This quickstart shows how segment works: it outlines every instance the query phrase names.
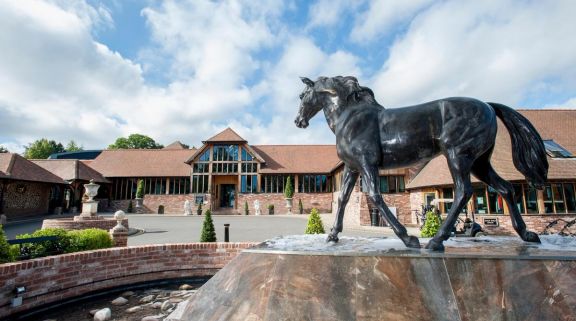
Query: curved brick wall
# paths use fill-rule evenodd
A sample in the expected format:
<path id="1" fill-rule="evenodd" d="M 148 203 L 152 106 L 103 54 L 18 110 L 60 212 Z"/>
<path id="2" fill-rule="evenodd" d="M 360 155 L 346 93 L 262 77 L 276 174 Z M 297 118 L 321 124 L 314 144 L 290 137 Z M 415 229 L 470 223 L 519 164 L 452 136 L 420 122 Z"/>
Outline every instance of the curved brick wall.
<path id="1" fill-rule="evenodd" d="M 188 243 L 182 244 L 151 245 L 132 247 L 122 247 L 54 256 L 0 265 L 0 318 L 47 304 L 105 289 L 131 284 L 161 279 L 180 278 L 213 275 L 244 249 L 252 246 L 258 243 Z M 23 297 L 23 306 L 11 308 L 11 300 L 14 296 L 13 291 L 16 286 L 26 286 L 26 291 Z"/>
<path id="2" fill-rule="evenodd" d="M 73 218 L 64 218 L 60 219 L 43 219 L 42 229 L 51 228 L 62 228 L 68 230 L 76 230 L 92 228 L 97 228 L 102 229 L 107 231 L 113 228 L 117 223 L 117 221 L 113 219 L 91 220 L 84 220 L 74 221 Z M 127 228 L 129 228 L 128 219 L 124 219 L 122 224 Z"/>

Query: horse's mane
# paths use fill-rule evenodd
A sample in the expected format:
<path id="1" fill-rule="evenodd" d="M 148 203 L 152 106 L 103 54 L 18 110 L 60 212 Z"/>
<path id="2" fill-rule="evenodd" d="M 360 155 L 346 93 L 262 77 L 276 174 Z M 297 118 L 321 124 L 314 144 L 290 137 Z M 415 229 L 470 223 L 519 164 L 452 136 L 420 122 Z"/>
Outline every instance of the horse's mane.
<path id="1" fill-rule="evenodd" d="M 333 81 L 333 87 L 346 99 L 347 104 L 354 103 L 361 103 L 378 104 L 375 98 L 374 93 L 370 88 L 364 86 L 360 86 L 357 79 L 352 76 L 337 76 L 330 79 Z"/>

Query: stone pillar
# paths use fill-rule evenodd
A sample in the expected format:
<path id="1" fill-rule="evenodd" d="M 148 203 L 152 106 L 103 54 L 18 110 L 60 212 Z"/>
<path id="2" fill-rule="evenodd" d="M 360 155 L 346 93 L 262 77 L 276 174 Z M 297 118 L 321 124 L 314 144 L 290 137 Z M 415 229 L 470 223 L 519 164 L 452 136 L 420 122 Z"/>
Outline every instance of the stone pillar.
<path id="1" fill-rule="evenodd" d="M 109 232 L 112 238 L 114 247 L 122 247 L 127 246 L 128 229 L 122 225 L 122 221 L 125 217 L 125 213 L 120 210 L 115 213 L 114 217 L 117 221 L 117 225 L 113 228 L 109 230 Z"/>

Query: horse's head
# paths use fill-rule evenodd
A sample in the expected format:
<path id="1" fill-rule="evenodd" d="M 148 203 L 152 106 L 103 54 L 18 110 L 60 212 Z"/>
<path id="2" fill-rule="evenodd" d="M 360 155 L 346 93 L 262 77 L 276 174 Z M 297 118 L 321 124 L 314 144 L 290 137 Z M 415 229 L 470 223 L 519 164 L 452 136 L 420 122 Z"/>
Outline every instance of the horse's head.
<path id="1" fill-rule="evenodd" d="M 300 95 L 300 99 L 301 101 L 298 114 L 295 120 L 296 127 L 305 128 L 309 125 L 309 120 L 313 117 L 328 104 L 333 97 L 337 97 L 337 91 L 333 88 L 328 87 L 324 84 L 328 78 L 324 77 L 320 77 L 316 82 L 304 77 L 301 77 L 302 82 L 307 86 Z"/>
<path id="2" fill-rule="evenodd" d="M 301 77 L 302 82 L 306 84 L 306 88 L 300 95 L 301 102 L 298 114 L 295 120 L 296 126 L 300 128 L 306 128 L 309 124 L 309 120 L 317 114 L 322 109 L 327 106 L 331 106 L 331 110 L 335 110 L 351 103 L 360 102 L 375 102 L 373 93 L 369 88 L 360 86 L 356 78 L 349 76 L 346 77 L 338 76 L 329 78 L 325 77 L 321 77 L 315 82 L 305 77 Z"/>

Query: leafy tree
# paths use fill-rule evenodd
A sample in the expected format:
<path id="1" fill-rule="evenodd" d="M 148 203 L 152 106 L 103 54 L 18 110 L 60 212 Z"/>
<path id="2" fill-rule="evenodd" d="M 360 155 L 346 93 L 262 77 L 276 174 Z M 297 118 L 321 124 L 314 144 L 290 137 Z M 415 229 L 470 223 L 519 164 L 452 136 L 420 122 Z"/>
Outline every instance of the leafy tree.
<path id="1" fill-rule="evenodd" d="M 291 178 L 292 177 L 288 176 L 286 184 L 284 190 L 284 194 L 285 198 L 289 198 L 290 199 L 293 197 L 294 191 L 291 180 Z"/>
<path id="2" fill-rule="evenodd" d="M 2 225 L 0 225 L 0 264 L 14 261 L 15 258 L 10 250 L 10 246 L 7 241 Z"/>
<path id="3" fill-rule="evenodd" d="M 428 211 L 426 214 L 426 217 L 424 225 L 422 228 L 421 232 L 421 236 L 424 237 L 434 237 L 439 229 L 440 227 L 441 222 L 440 220 L 440 216 L 432 211 Z"/>
<path id="4" fill-rule="evenodd" d="M 8 149 L 7 149 L 2 145 L 0 145 L 0 153 L 7 153 L 9 152 Z"/>
<path id="5" fill-rule="evenodd" d="M 79 145 L 81 146 L 77 145 L 77 144 L 74 140 L 70 140 L 65 149 L 67 152 L 82 151 L 84 150 L 83 146 Z"/>
<path id="6" fill-rule="evenodd" d="M 201 233 L 200 242 L 215 242 L 217 241 L 216 234 L 212 218 L 211 217 L 211 212 L 208 208 L 205 212 L 205 217 L 203 223 L 202 231 Z"/>
<path id="7" fill-rule="evenodd" d="M 53 140 L 48 140 L 45 138 L 37 140 L 25 147 L 24 157 L 28 159 L 44 159 L 48 158 L 51 154 L 65 152 L 64 146 L 60 143 Z"/>
<path id="8" fill-rule="evenodd" d="M 107 147 L 110 149 L 158 149 L 163 148 L 163 145 L 157 143 L 151 138 L 145 135 L 139 134 L 130 134 L 127 138 L 123 137 L 117 138 L 115 142 Z"/>
<path id="9" fill-rule="evenodd" d="M 305 234 L 324 234 L 325 232 L 322 221 L 317 209 L 313 208 L 309 217 Z"/>

